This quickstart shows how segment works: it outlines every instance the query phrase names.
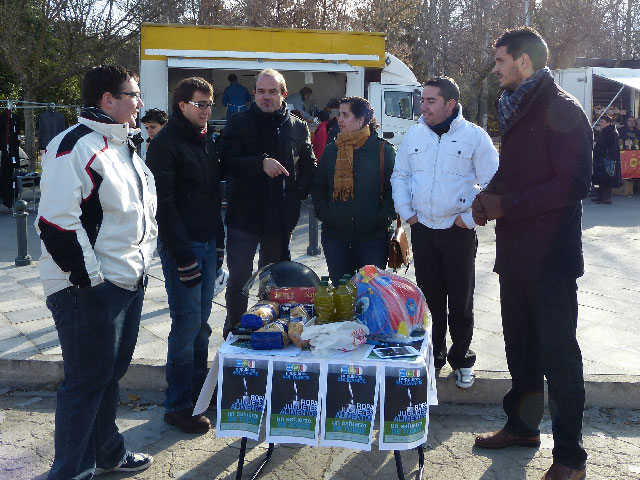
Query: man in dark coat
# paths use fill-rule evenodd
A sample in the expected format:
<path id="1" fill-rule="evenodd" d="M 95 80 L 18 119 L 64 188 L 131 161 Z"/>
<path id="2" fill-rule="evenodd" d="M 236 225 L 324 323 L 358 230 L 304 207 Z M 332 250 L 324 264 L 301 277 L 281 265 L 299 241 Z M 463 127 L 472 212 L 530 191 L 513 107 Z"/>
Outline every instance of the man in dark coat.
<path id="1" fill-rule="evenodd" d="M 503 406 L 508 418 L 505 426 L 498 431 L 476 437 L 475 445 L 482 448 L 501 448 L 513 445 L 536 446 L 540 444 L 539 424 L 544 411 L 544 377 L 547 381 L 554 442 L 553 463 L 542 479 L 585 479 L 586 453 L 582 446 L 581 430 L 585 396 L 581 353 L 576 337 L 578 307 L 576 280 L 584 271 L 581 241 L 581 201 L 588 195 L 591 180 L 592 132 L 585 114 L 575 99 L 557 86 L 546 64 L 548 53 L 546 43 L 535 30 L 524 27 L 506 32 L 496 41 L 494 73 L 504 91 L 499 102 L 499 117 L 502 140 L 498 170 L 484 192 L 478 195 L 472 206 L 474 219 L 480 225 L 496 218 L 496 260 L 494 270 L 500 277 L 501 309 L 507 361 L 512 380 L 511 390 L 505 396 Z"/>
<path id="2" fill-rule="evenodd" d="M 258 268 L 272 263 L 290 259 L 289 248 L 290 236 L 299 219 L 301 202 L 310 192 L 316 165 L 307 124 L 289 113 L 284 99 L 287 93 L 285 80 L 280 73 L 272 69 L 266 69 L 259 73 L 256 81 L 255 100 L 246 112 L 241 112 L 231 117 L 221 135 L 221 154 L 223 174 L 228 178 L 226 223 L 227 227 L 227 264 L 229 275 L 226 292 L 227 315 L 223 332 L 224 338 L 239 323 L 241 315 L 246 311 L 248 298 L 241 293 L 244 285 L 251 275 L 257 246 L 260 245 Z"/>
<path id="3" fill-rule="evenodd" d="M 222 230 L 220 188 L 220 168 L 215 145 L 207 133 L 207 123 L 213 104 L 213 89 L 207 81 L 199 77 L 191 77 L 181 81 L 174 91 L 171 117 L 167 123 L 150 144 L 147 154 L 147 164 L 157 179 L 159 240 L 158 251 L 162 264 L 172 323 L 169 335 L 166 371 L 167 389 L 165 396 L 165 421 L 188 433 L 206 433 L 210 427 L 210 421 L 203 415 L 192 416 L 193 407 L 208 372 L 207 357 L 211 328 L 208 323 L 214 294 L 219 261 L 217 240 Z"/>

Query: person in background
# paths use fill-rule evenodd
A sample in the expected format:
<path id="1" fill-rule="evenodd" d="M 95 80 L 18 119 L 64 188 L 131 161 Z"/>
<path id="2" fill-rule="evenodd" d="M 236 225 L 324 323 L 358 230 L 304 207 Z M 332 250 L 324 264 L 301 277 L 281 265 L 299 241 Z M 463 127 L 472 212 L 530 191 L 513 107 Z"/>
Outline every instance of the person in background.
<path id="1" fill-rule="evenodd" d="M 339 115 L 339 103 L 338 99 L 334 98 L 333 98 L 328 101 L 326 107 L 325 105 L 324 111 L 328 113 L 330 119 L 337 118 Z"/>
<path id="2" fill-rule="evenodd" d="M 240 84 L 236 74 L 233 73 L 228 76 L 229 85 L 224 89 L 222 100 L 222 105 L 227 107 L 226 114 L 226 118 L 228 119 L 236 113 L 246 111 L 247 107 L 247 103 L 252 101 L 252 98 L 247 88 Z"/>
<path id="3" fill-rule="evenodd" d="M 394 165 L 395 153 L 393 146 L 379 137 L 376 131 L 377 122 L 373 115 L 373 107 L 362 97 L 348 97 L 340 100 L 338 122 L 340 130 L 335 142 L 327 145 L 320 161 L 313 184 L 312 197 L 316 216 L 322 224 L 321 241 L 332 283 L 336 286 L 345 273 L 352 275 L 360 268 L 370 264 L 385 269 L 388 256 L 389 228 L 395 216 L 390 180 Z M 381 148 L 384 162 L 381 166 Z"/>
<path id="4" fill-rule="evenodd" d="M 221 134 L 221 157 L 223 174 L 229 179 L 227 194 L 228 201 L 225 219 L 227 227 L 227 265 L 229 277 L 225 295 L 227 311 L 223 333 L 224 338 L 240 322 L 240 318 L 247 308 L 248 299 L 243 293 L 243 287 L 251 275 L 256 251 L 259 244 L 258 268 L 277 262 L 290 259 L 289 244 L 292 233 L 298 222 L 302 200 L 309 195 L 316 166 L 308 127 L 305 122 L 289 113 L 285 99 L 287 95 L 286 82 L 281 73 L 273 69 L 265 69 L 258 74 L 255 87 L 255 100 L 246 112 L 242 112 L 230 118 Z"/>
<path id="5" fill-rule="evenodd" d="M 304 120 L 308 122 L 312 122 L 313 118 L 305 109 L 305 101 L 311 97 L 312 93 L 312 88 L 305 86 L 297 93 L 288 96 L 287 101 L 287 107 L 289 111 L 294 111 L 299 112 Z"/>
<path id="6" fill-rule="evenodd" d="M 619 139 L 622 143 L 623 149 L 629 150 L 632 149 L 636 149 L 636 150 L 640 148 L 640 130 L 638 126 L 637 120 L 631 115 L 629 115 L 624 126 L 620 128 L 619 133 Z"/>
<path id="7" fill-rule="evenodd" d="M 146 153 L 148 149 L 148 145 L 167 122 L 168 118 L 167 113 L 160 109 L 153 108 L 148 110 L 147 111 L 140 121 L 144 126 L 148 135 L 148 137 L 143 147 L 141 157 L 146 160 Z"/>
<path id="8" fill-rule="evenodd" d="M 142 103 L 137 75 L 123 67 L 99 65 L 86 72 L 82 84 L 82 109 L 78 123 L 54 137 L 48 145 L 43 161 L 40 204 L 36 224 L 43 244 L 39 267 L 47 306 L 51 311 L 62 351 L 64 378 L 57 391 L 54 443 L 54 461 L 48 476 L 49 480 L 87 479 L 104 472 L 135 472 L 148 468 L 153 460 L 150 455 L 126 450 L 115 420 L 119 399 L 119 381 L 127 372 L 137 341 L 148 272 L 156 245 L 156 193 L 153 175 L 137 154 L 131 138 Z"/>
<path id="9" fill-rule="evenodd" d="M 498 154 L 488 134 L 480 127 L 463 118 L 458 85 L 450 77 L 437 77 L 426 81 L 421 98 L 422 115 L 416 125 L 407 132 L 399 149 L 392 178 L 393 196 L 396 211 L 411 227 L 411 236 L 417 285 L 423 292 L 433 319 L 432 331 L 435 369 L 440 369 L 448 362 L 453 370 L 458 388 L 471 388 L 475 378 L 473 370 L 477 355 L 470 349 L 474 326 L 473 301 L 475 285 L 475 259 L 477 246 L 476 225 L 472 218 L 471 205 L 479 190 L 488 184 L 498 167 Z M 453 343 L 448 350 L 446 346 L 447 326 Z"/>
<path id="10" fill-rule="evenodd" d="M 582 357 L 576 334 L 578 318 L 577 280 L 584 272 L 581 238 L 582 200 L 587 197 L 591 185 L 593 136 L 590 123 L 576 99 L 560 88 L 546 64 L 549 52 L 545 41 L 534 29 L 523 27 L 506 31 L 495 43 L 493 71 L 503 92 L 498 102 L 498 117 L 502 140 L 498 170 L 485 190 L 478 195 L 472 205 L 474 221 L 480 226 L 496 218 L 496 257 L 494 271 L 499 275 L 501 311 L 506 357 L 513 384 L 502 402 L 508 420 L 501 430 L 476 436 L 475 447 L 497 449 L 513 446 L 539 447 L 540 443 L 540 425 L 544 411 L 544 381 L 546 376 L 554 445 L 552 452 L 553 462 L 542 480 L 580 480 L 586 477 L 586 453 L 582 444 L 582 424 L 585 396 Z"/>
<path id="11" fill-rule="evenodd" d="M 150 144 L 147 157 L 147 164 L 156 177 L 158 196 L 158 219 L 159 233 L 158 252 L 161 260 L 172 323 L 169 335 L 166 367 L 165 422 L 187 433 L 206 433 L 210 427 L 210 420 L 203 415 L 193 415 L 193 408 L 208 372 L 208 348 L 211 331 L 209 320 L 219 264 L 217 238 L 223 227 L 221 216 L 220 167 L 215 143 L 207 133 L 207 123 L 213 107 L 213 87 L 201 77 L 191 77 L 180 81 L 173 94 L 172 113 L 167 124 Z"/>
<path id="12" fill-rule="evenodd" d="M 320 122 L 317 126 L 314 135 L 312 143 L 315 157 L 319 160 L 321 157 L 327 143 L 328 133 L 327 129 L 327 125 L 329 120 L 329 114 L 324 111 L 319 111 L 317 117 Z"/>
<path id="13" fill-rule="evenodd" d="M 603 115 L 599 122 L 601 130 L 596 140 L 593 152 L 593 184 L 598 185 L 598 195 L 596 202 L 600 204 L 611 204 L 611 190 L 622 185 L 621 173 L 620 156 L 619 139 L 616 127 L 611 117 L 607 115 Z M 613 162 L 613 175 L 610 175 L 605 168 L 605 159 Z"/>

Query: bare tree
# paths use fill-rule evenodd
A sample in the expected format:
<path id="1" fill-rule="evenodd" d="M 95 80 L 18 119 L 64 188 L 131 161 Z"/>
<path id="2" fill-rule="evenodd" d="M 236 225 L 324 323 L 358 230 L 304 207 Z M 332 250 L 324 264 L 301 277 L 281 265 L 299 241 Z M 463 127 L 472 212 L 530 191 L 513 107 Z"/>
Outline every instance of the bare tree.
<path id="1" fill-rule="evenodd" d="M 113 58 L 126 43 L 138 35 L 138 27 L 141 21 L 157 18 L 159 6 L 147 0 L 110 0 L 106 2 L 95 0 L 4 0 L 0 5 L 0 54 L 21 83 L 25 101 L 35 101 L 44 90 L 74 76 L 81 74 L 93 65 Z M 26 149 L 32 163 L 31 168 L 35 167 L 34 109 L 24 109 Z"/>

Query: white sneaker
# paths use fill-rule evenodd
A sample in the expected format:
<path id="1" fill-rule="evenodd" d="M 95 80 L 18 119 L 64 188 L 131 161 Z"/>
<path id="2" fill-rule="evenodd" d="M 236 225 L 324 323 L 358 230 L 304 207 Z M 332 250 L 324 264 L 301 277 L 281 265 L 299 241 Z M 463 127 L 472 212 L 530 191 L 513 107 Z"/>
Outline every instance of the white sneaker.
<path id="1" fill-rule="evenodd" d="M 227 270 L 223 268 L 220 273 L 217 277 L 215 281 L 215 285 L 213 294 L 216 296 L 225 288 L 228 280 L 229 275 Z"/>
<path id="2" fill-rule="evenodd" d="M 454 371 L 456 379 L 456 383 L 457 387 L 465 389 L 470 388 L 474 384 L 475 376 L 473 368 L 459 368 Z"/>

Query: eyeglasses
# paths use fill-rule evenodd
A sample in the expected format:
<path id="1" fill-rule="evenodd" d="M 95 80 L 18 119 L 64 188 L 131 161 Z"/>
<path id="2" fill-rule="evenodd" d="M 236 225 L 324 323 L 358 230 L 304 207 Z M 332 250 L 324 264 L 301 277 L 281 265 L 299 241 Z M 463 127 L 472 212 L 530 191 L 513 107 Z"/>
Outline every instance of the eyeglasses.
<path id="1" fill-rule="evenodd" d="M 130 97 L 137 101 L 141 99 L 141 93 L 139 92 L 114 92 L 114 94 L 119 95 L 125 95 Z"/>
<path id="2" fill-rule="evenodd" d="M 215 106 L 215 102 L 208 103 L 203 101 L 197 102 L 191 101 L 186 102 L 202 110 L 204 110 L 208 108 L 212 108 Z"/>

